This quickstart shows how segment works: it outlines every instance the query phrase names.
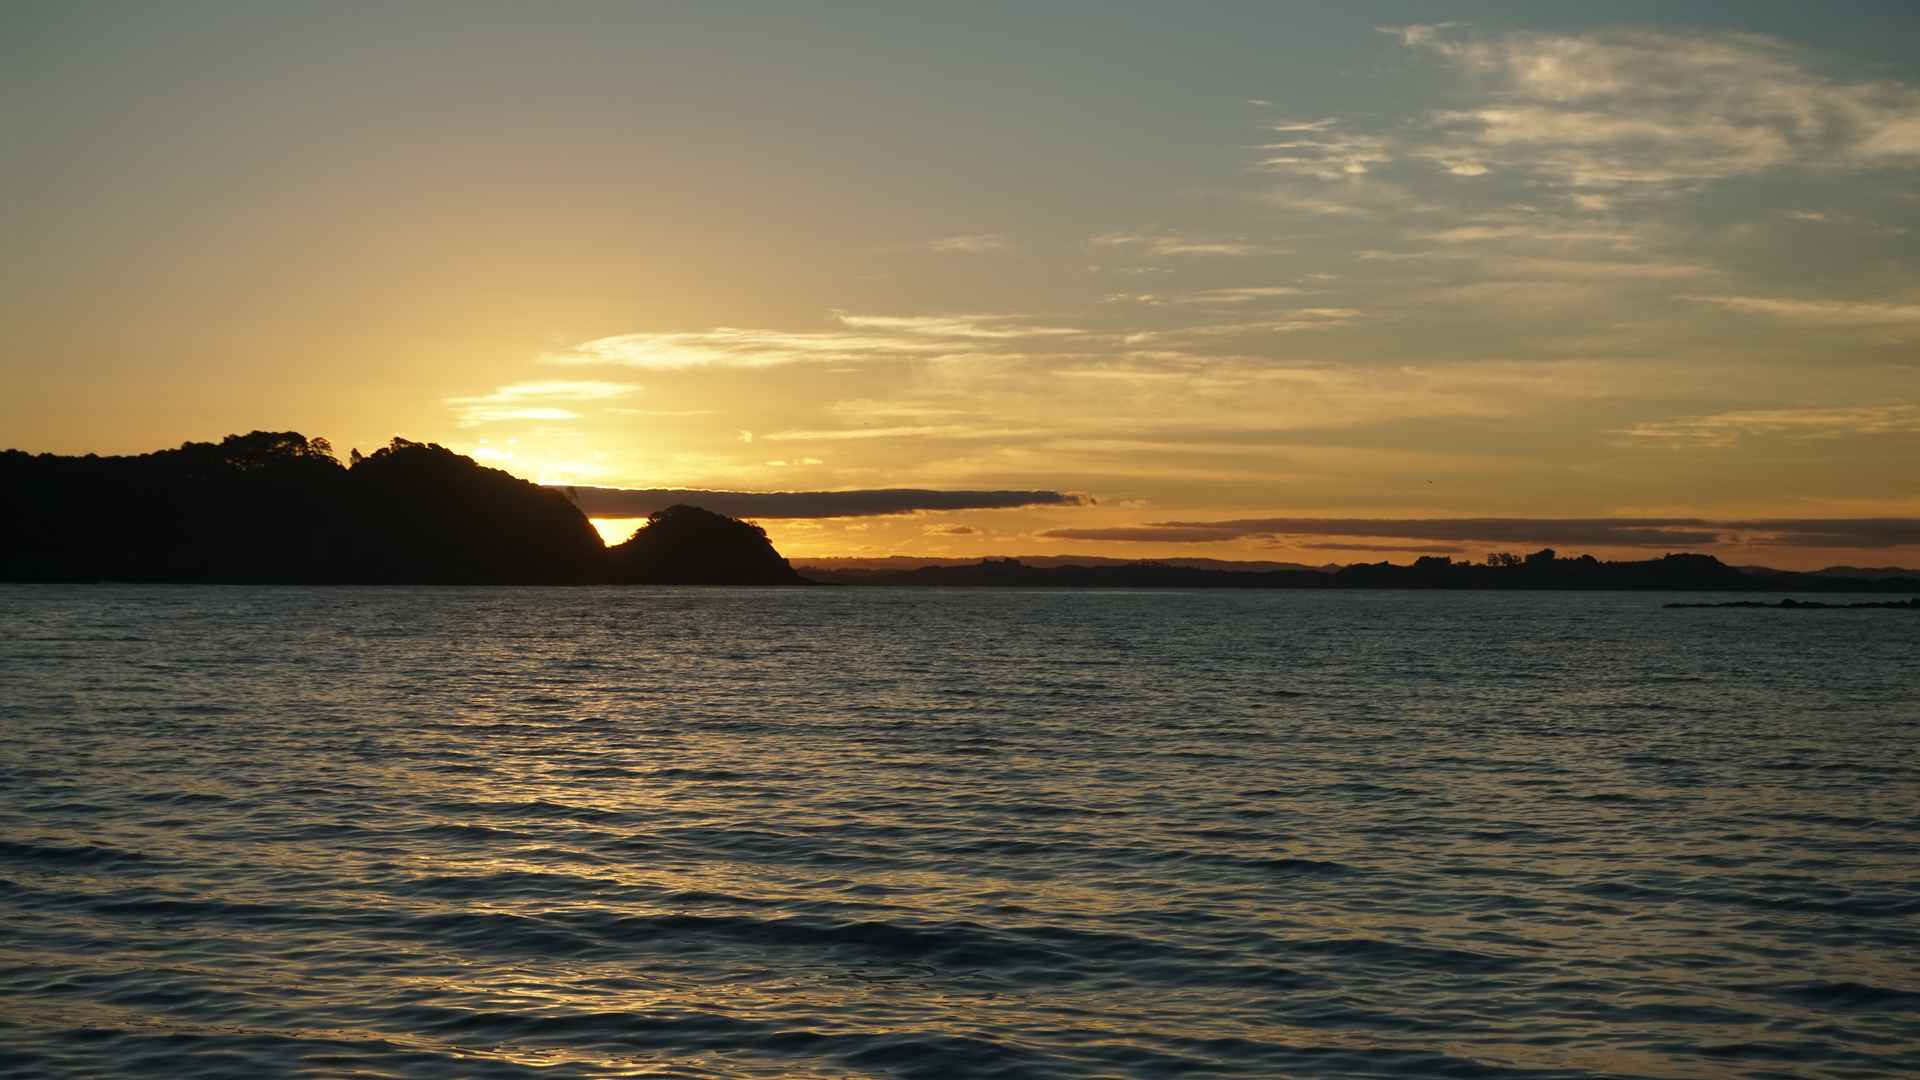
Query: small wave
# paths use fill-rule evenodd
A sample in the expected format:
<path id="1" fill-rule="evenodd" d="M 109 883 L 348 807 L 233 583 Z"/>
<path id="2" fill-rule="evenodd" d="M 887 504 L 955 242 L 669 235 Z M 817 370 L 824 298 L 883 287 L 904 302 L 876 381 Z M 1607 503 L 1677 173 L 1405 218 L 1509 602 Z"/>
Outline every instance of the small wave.
<path id="1" fill-rule="evenodd" d="M 1301 952 L 1355 959 L 1385 966 L 1413 967 L 1456 973 L 1488 973 L 1512 970 L 1526 963 L 1520 958 L 1430 946 L 1410 945 L 1371 938 L 1329 938 L 1290 941 L 1285 944 L 1290 949 Z"/>
<path id="2" fill-rule="evenodd" d="M 424 808 L 433 813 L 464 817 L 475 815 L 511 819 L 534 820 L 579 821 L 598 823 L 613 823 L 628 820 L 629 815 L 597 808 L 556 803 L 544 800 L 530 800 L 521 802 L 449 801 L 430 804 Z"/>
<path id="3" fill-rule="evenodd" d="M 54 845 L 0 840 L 0 859 L 47 866 L 101 868 L 151 862 L 151 857 L 137 852 L 95 845 Z"/>
<path id="4" fill-rule="evenodd" d="M 1920 1012 L 1920 992 L 1897 989 L 1850 981 L 1830 982 L 1810 982 L 1744 986 L 1736 988 L 1747 992 L 1762 994 L 1797 1004 L 1844 1011 L 1884 1011 L 1910 1013 Z"/>
<path id="5" fill-rule="evenodd" d="M 137 802 L 174 806 L 220 804 L 233 801 L 230 796 L 204 792 L 179 791 L 175 792 L 151 792 L 130 796 Z"/>
<path id="6" fill-rule="evenodd" d="M 1276 858 L 1234 859 L 1235 864 L 1279 874 L 1321 876 L 1343 876 L 1353 872 L 1353 868 L 1345 864 L 1333 861 L 1296 857 L 1274 857 Z"/>

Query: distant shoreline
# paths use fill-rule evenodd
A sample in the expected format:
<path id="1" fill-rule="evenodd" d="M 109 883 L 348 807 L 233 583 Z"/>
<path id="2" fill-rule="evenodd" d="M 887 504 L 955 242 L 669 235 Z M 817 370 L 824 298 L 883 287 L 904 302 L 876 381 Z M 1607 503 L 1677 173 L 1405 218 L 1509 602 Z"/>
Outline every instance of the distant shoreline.
<path id="1" fill-rule="evenodd" d="M 1442 558 L 1423 558 L 1410 565 L 1360 564 L 1334 569 L 1234 570 L 1146 561 L 1126 563 L 1035 565 L 1019 559 L 987 559 L 961 565 L 933 565 L 901 570 L 825 570 L 802 562 L 799 572 L 822 584 L 877 587 L 952 587 L 1294 589 L 1460 591 L 1653 591 L 1839 593 L 1920 593 L 1920 575 L 1871 578 L 1737 568 L 1703 554 L 1669 554 L 1653 560 L 1605 563 L 1587 556 L 1564 559 L 1545 551 L 1497 565 L 1464 563 Z"/>
<path id="2" fill-rule="evenodd" d="M 1817 601 L 1801 601 L 1789 598 L 1772 603 L 1748 600 L 1713 603 L 1696 603 L 1674 602 L 1662 606 L 1671 609 L 1731 608 L 1785 610 L 1847 610 L 1870 609 L 1920 611 L 1920 596 L 1903 601 L 1890 601 L 1842 603 L 1828 603 Z"/>

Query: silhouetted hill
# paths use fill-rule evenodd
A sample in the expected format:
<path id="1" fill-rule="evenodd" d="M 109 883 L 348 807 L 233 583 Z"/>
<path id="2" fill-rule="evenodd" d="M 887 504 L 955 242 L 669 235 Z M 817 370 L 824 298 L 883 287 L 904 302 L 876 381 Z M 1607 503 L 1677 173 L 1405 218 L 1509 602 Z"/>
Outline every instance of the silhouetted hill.
<path id="1" fill-rule="evenodd" d="M 399 439 L 343 468 L 326 441 L 292 432 L 256 432 L 154 453 L 123 457 L 31 455 L 16 451 L 0 452 L 0 504 L 10 525 L 0 537 L 0 579 L 316 583 L 572 583 L 599 579 L 603 546 L 587 519 L 562 496 L 434 445 Z"/>
<path id="2" fill-rule="evenodd" d="M 1760 566 L 1742 566 L 1740 570 L 1753 575 L 1784 580 L 1798 587 L 1821 589 L 1826 582 L 1899 581 L 1920 582 L 1920 570 L 1895 567 L 1861 568 L 1848 566 L 1834 566 L 1812 571 L 1786 571 Z"/>
<path id="3" fill-rule="evenodd" d="M 629 540 L 608 550 L 610 580 L 616 583 L 691 585 L 738 584 L 767 585 L 809 584 L 775 550 L 761 527 L 682 503 L 653 513 Z"/>
<path id="4" fill-rule="evenodd" d="M 562 495 L 436 446 L 395 439 L 392 445 L 354 462 L 347 477 L 357 517 L 353 548 L 354 580 L 374 582 L 571 584 L 600 580 L 605 547 L 589 521 Z"/>

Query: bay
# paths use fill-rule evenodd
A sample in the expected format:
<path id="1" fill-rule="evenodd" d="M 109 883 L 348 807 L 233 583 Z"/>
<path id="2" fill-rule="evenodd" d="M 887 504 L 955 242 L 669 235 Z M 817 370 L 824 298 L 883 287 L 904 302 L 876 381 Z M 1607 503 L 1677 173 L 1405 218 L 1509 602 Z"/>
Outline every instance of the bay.
<path id="1" fill-rule="evenodd" d="M 1898 1076 L 1920 1067 L 1920 621 L 1901 611 L 1662 610 L 1671 594 L 834 589 L 445 589 L 3 586 L 0 599 L 0 1072 L 7 1075 L 911 1077 L 1302 1076 Z"/>

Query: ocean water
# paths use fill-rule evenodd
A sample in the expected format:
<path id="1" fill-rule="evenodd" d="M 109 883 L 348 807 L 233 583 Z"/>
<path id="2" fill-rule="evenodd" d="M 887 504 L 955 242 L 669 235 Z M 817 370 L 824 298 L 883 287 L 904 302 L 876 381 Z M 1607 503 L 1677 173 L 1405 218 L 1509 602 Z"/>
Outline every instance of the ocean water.
<path id="1" fill-rule="evenodd" d="M 306 588 L 0 587 L 0 1076 L 785 1077 L 1887 1077 L 1920 1073 L 1920 619 L 1901 611 L 1662 610 L 1663 594 Z"/>

